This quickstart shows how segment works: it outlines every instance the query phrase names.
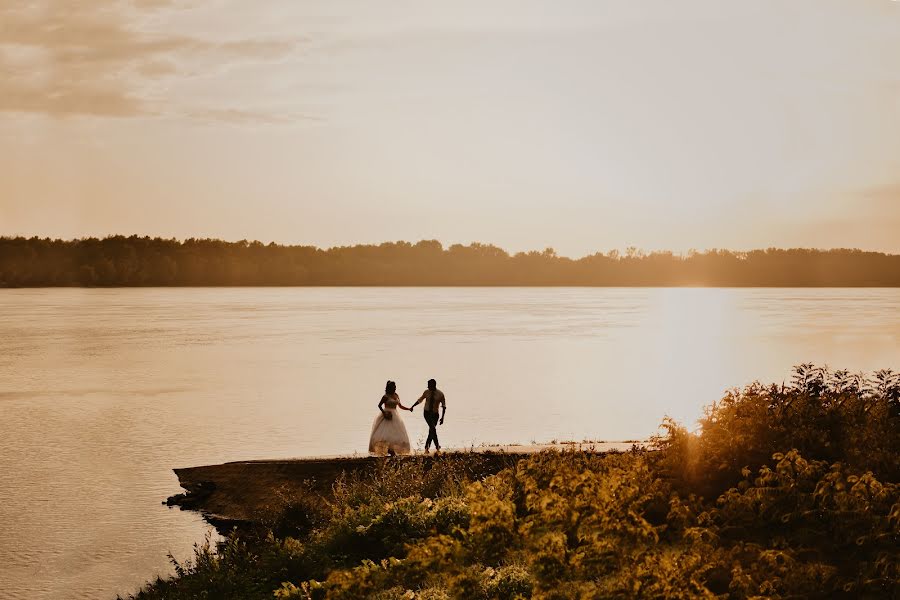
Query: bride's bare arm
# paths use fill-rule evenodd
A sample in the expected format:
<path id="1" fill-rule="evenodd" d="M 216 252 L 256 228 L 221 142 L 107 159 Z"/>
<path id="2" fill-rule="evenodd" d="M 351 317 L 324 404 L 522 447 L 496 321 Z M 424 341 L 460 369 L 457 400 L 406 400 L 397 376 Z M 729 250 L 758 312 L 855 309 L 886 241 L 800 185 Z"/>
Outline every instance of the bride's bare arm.
<path id="1" fill-rule="evenodd" d="M 398 407 L 402 410 L 407 410 L 412 411 L 412 407 L 405 407 L 400 401 L 399 394 L 395 394 L 394 398 L 396 399 L 398 403 Z"/>
<path id="2" fill-rule="evenodd" d="M 383 395 L 382 397 L 378 404 L 378 409 L 383 413 L 384 413 L 384 409 L 382 408 L 385 402 L 385 398 Z"/>

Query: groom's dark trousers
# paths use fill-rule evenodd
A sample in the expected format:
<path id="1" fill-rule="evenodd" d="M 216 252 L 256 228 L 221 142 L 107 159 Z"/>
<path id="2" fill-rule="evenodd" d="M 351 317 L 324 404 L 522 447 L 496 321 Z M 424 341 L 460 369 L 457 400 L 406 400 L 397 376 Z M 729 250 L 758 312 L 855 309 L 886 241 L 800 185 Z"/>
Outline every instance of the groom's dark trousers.
<path id="1" fill-rule="evenodd" d="M 434 442 L 436 448 L 440 448 L 437 435 L 436 427 L 439 421 L 439 413 L 425 410 L 423 413 L 425 419 L 429 427 L 429 431 L 425 446 L 426 450 L 430 448 L 432 441 Z"/>

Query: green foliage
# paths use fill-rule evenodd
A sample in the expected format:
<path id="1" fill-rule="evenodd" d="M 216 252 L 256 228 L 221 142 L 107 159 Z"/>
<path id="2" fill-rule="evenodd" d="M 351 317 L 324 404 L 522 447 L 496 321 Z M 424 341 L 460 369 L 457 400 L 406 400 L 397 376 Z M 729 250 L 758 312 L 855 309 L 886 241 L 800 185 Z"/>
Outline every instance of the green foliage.
<path id="1" fill-rule="evenodd" d="M 879 477 L 892 481 L 900 481 L 900 375 L 887 370 L 878 371 L 870 377 L 803 364 L 795 368 L 792 383 L 786 386 L 753 384 L 741 390 L 730 390 L 721 400 L 706 408 L 699 434 L 693 434 L 669 419 L 662 424 L 667 433 L 655 441 L 662 451 L 661 470 L 679 481 L 682 489 L 710 496 L 717 495 L 738 481 L 744 468 L 754 470 L 767 463 L 775 452 L 785 453 L 796 448 L 805 458 L 830 462 L 842 461 L 858 472 L 871 471 Z"/>
<path id="2" fill-rule="evenodd" d="M 794 449 L 785 455 L 776 454 L 774 469 L 764 465 L 755 475 L 748 473 L 739 484 L 718 498 L 715 504 L 697 513 L 693 527 L 683 529 L 685 535 L 714 551 L 726 550 L 726 557 L 741 564 L 741 576 L 732 579 L 732 594 L 748 596 L 777 593 L 785 596 L 807 594 L 812 590 L 829 589 L 834 593 L 851 590 L 864 594 L 890 593 L 900 580 L 898 553 L 899 532 L 893 516 L 900 508 L 900 485 L 880 483 L 870 472 L 857 476 L 840 463 L 829 465 L 822 461 L 807 461 Z"/>
<path id="3" fill-rule="evenodd" d="M 494 469 L 492 461 L 487 461 L 484 456 L 473 453 L 463 458 L 451 455 L 438 456 L 428 460 L 393 459 L 380 462 L 373 473 L 345 473 L 334 483 L 330 505 L 339 514 L 341 510 L 380 503 L 385 503 L 412 496 L 435 498 L 460 494 L 466 482 L 483 477 Z"/>
<path id="4" fill-rule="evenodd" d="M 883 598 L 900 596 L 900 487 L 896 474 L 898 379 L 886 370 L 868 378 L 799 366 L 791 386 L 754 386 L 731 392 L 708 410 L 696 434 L 671 421 L 663 422 L 667 434 L 656 441 L 660 450 L 599 455 L 580 451 L 546 452 L 523 459 L 496 474 L 486 476 L 473 455 L 446 457 L 427 463 L 404 460 L 387 461 L 374 475 L 341 477 L 321 521 L 297 539 L 271 536 L 261 544 L 249 544 L 234 535 L 215 551 L 199 545 L 193 562 L 176 566 L 176 578 L 151 584 L 138 599 L 210 597 L 312 599 L 444 600 L 625 598 Z"/>

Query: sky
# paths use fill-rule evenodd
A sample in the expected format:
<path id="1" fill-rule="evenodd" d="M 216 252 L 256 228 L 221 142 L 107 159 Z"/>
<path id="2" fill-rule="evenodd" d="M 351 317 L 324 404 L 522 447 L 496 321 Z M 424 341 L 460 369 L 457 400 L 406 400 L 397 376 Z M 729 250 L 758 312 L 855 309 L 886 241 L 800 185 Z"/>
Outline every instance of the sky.
<path id="1" fill-rule="evenodd" d="M 339 0 L 130 0 L 0 0 L 0 235 L 72 237 L 126 234 L 259 240 L 325 246 L 436 238 L 447 244 L 485 241 L 515 251 L 552 247 L 568 257 L 632 245 L 646 250 L 783 247 L 854 247 L 900 253 L 900 2 L 889 0 L 560 0 L 351 1 Z"/>

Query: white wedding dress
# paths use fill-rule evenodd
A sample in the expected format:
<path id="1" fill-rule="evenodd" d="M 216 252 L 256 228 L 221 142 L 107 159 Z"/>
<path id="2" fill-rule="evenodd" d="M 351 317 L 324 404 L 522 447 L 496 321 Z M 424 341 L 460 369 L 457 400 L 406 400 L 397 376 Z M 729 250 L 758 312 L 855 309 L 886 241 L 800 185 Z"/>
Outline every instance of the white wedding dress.
<path id="1" fill-rule="evenodd" d="M 404 424 L 397 409 L 399 401 L 389 396 L 384 398 L 384 413 L 377 414 L 373 425 L 369 445 L 369 452 L 376 455 L 383 456 L 392 452 L 396 454 L 410 454 L 409 438 Z M 389 414 L 391 418 L 385 418 L 385 413 Z"/>

